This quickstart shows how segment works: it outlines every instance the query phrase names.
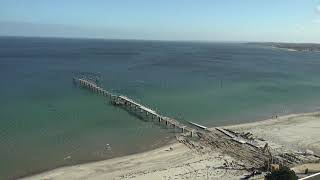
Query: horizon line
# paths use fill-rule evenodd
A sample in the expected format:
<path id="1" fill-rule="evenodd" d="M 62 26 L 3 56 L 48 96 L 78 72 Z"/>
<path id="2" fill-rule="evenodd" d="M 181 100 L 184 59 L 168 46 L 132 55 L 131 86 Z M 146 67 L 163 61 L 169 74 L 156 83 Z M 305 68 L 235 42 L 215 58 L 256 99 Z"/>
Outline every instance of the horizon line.
<path id="1" fill-rule="evenodd" d="M 237 44 L 246 43 L 280 43 L 299 44 L 320 44 L 320 43 L 310 42 L 293 42 L 277 41 L 279 42 L 273 41 L 231 41 L 227 40 L 223 41 L 219 40 L 180 40 L 155 39 L 145 39 L 125 38 L 114 38 L 94 37 L 78 37 L 58 36 L 31 36 L 11 35 L 0 35 L 0 38 L 34 38 L 53 39 L 61 39 L 80 40 L 102 40 L 121 41 L 146 41 L 153 42 L 151 41 L 160 42 L 185 42 L 204 43 L 233 43 Z"/>

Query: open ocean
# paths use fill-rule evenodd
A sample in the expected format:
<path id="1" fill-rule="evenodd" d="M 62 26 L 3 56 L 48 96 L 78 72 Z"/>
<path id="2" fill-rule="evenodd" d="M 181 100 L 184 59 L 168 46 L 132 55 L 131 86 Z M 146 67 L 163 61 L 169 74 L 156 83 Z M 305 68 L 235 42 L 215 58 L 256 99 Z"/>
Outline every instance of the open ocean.
<path id="1" fill-rule="evenodd" d="M 0 37 L 0 179 L 10 179 L 36 173 L 57 167 L 98 160 L 135 153 L 158 147 L 173 139 L 173 133 L 150 122 L 141 121 L 120 108 L 112 107 L 105 98 L 74 86 L 72 82 L 73 75 L 83 72 L 101 73 L 102 77 L 102 85 L 105 89 L 128 96 L 155 109 L 161 113 L 183 121 L 188 120 L 208 126 L 217 126 L 262 120 L 277 115 L 318 110 L 320 103 L 320 53 L 310 52 L 295 52 L 241 43 L 176 42 L 154 41 L 40 38 Z"/>

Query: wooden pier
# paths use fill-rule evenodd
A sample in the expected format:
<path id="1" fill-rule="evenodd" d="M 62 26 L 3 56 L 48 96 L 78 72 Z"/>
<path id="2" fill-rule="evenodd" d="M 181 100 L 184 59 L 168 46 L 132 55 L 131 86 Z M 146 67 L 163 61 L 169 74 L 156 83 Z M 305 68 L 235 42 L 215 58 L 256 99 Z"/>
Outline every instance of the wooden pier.
<path id="1" fill-rule="evenodd" d="M 194 129 L 183 124 L 176 120 L 162 115 L 158 113 L 154 110 L 139 103 L 138 103 L 131 99 L 125 96 L 121 95 L 115 95 L 99 86 L 95 83 L 88 80 L 84 78 L 78 78 L 74 77 L 73 80 L 74 82 L 79 84 L 80 87 L 83 87 L 103 96 L 110 98 L 110 100 L 113 105 L 122 107 L 126 109 L 130 109 L 135 111 L 133 112 L 144 114 L 151 117 L 151 119 L 157 120 L 159 124 L 162 124 L 169 128 L 169 127 L 173 128 L 179 132 L 193 136 L 195 135 L 196 129 Z"/>
<path id="2" fill-rule="evenodd" d="M 126 96 L 114 94 L 104 89 L 98 85 L 96 83 L 84 78 L 78 78 L 74 77 L 73 79 L 74 83 L 95 93 L 110 99 L 111 103 L 116 106 L 120 107 L 124 109 L 140 116 L 142 115 L 151 119 L 159 125 L 175 129 L 175 133 L 181 133 L 185 136 L 179 136 L 179 141 L 203 153 L 203 151 L 208 150 L 211 152 L 212 149 L 225 153 L 240 161 L 246 165 L 241 164 L 247 169 L 261 169 L 270 167 L 270 163 L 276 163 L 289 166 L 305 161 L 310 161 L 309 157 L 298 156 L 294 153 L 289 154 L 275 151 L 266 150 L 267 143 L 261 148 L 258 141 L 247 138 L 223 128 L 219 128 L 209 129 L 202 125 L 193 122 L 189 122 L 190 126 L 184 124 L 175 119 L 164 116 L 152 109 L 133 100 Z M 196 141 L 192 138 L 195 134 L 197 136 Z"/>

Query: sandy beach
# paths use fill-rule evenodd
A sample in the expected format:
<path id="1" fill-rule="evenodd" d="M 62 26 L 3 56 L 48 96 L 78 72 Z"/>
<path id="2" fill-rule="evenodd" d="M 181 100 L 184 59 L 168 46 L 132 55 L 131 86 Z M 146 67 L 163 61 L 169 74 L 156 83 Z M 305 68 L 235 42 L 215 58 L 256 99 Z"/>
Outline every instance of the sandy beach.
<path id="1" fill-rule="evenodd" d="M 204 154 L 198 152 L 193 149 L 188 147 L 181 143 L 177 142 L 151 151 L 92 163 L 67 167 L 63 167 L 36 175 L 24 178 L 23 179 L 119 179 L 223 179 L 239 179 L 249 172 L 236 166 L 232 166 L 236 160 L 230 156 L 217 152 L 212 152 Z M 303 151 L 310 150 L 319 155 L 320 151 L 320 112 L 313 112 L 315 113 L 293 114 L 257 122 L 225 127 L 240 132 L 251 132 L 254 136 L 262 138 L 277 146 Z M 320 171 L 320 164 L 305 165 L 311 167 L 314 172 Z M 298 173 L 304 169 L 300 166 L 296 168 Z"/>
<path id="2" fill-rule="evenodd" d="M 292 114 L 288 115 L 257 122 L 245 124 L 236 125 L 232 126 L 228 126 L 228 128 L 239 131 L 248 131 L 254 134 L 255 136 L 260 137 L 277 144 L 282 145 L 288 148 L 292 148 L 298 150 L 304 151 L 307 149 L 314 151 L 318 156 L 320 153 L 320 112 L 311 112 L 313 113 L 296 114 Z"/>

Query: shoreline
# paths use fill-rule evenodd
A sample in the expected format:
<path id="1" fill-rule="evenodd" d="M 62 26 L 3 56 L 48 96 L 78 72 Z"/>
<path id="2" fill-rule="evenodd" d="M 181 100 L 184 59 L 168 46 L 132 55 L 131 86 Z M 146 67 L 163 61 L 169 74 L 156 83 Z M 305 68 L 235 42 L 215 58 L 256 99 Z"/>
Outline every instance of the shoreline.
<path id="1" fill-rule="evenodd" d="M 285 120 L 289 118 L 292 118 L 302 116 L 307 116 L 320 114 L 320 111 L 310 111 L 312 112 L 307 111 L 306 112 L 296 113 L 292 113 L 283 115 L 279 115 L 279 116 L 266 119 L 265 119 L 258 121 L 248 122 L 237 124 L 232 125 L 220 126 L 218 127 L 230 128 L 234 129 L 235 128 L 247 128 L 258 125 L 274 124 L 281 121 Z M 213 126 L 212 128 L 214 128 Z"/>
<path id="2" fill-rule="evenodd" d="M 248 172 L 241 170 L 222 170 L 216 169 L 223 166 L 226 161 L 231 162 L 236 161 L 232 157 L 217 152 L 213 152 L 209 154 L 200 154 L 189 148 L 183 144 L 176 141 L 162 147 L 140 153 L 104 160 L 71 166 L 67 166 L 24 177 L 21 179 L 68 179 L 72 178 L 109 179 L 120 179 L 124 178 L 131 179 L 149 179 L 184 178 L 202 179 L 206 176 L 217 178 L 222 176 L 226 178 L 236 178 L 238 179 Z M 223 126 L 221 127 L 239 131 L 252 132 L 255 136 L 263 138 L 278 145 L 288 147 L 299 150 L 304 150 L 311 149 L 314 153 L 319 155 L 320 151 L 320 146 L 316 138 L 320 136 L 320 111 L 306 113 L 290 114 L 260 121 L 233 125 Z M 214 171 L 210 171 L 210 176 L 208 173 L 208 167 L 215 167 Z"/>

